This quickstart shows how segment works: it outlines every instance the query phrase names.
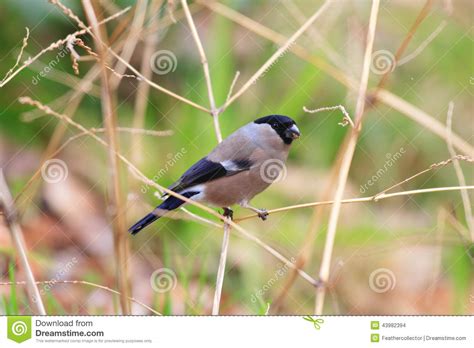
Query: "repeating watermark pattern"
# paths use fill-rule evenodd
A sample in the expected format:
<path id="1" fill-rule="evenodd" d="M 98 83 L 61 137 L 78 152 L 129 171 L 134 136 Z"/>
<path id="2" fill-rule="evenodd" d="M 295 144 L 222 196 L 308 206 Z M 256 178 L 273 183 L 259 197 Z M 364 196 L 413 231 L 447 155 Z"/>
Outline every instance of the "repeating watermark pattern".
<path id="1" fill-rule="evenodd" d="M 390 51 L 386 50 L 379 50 L 372 53 L 371 66 L 370 68 L 371 72 L 378 75 L 382 75 L 386 73 L 391 72 L 396 68 L 396 62 L 395 57 Z"/>
<path id="2" fill-rule="evenodd" d="M 364 193 L 379 180 L 380 180 L 383 175 L 387 173 L 387 172 L 403 155 L 406 151 L 402 146 L 396 153 L 392 154 L 393 153 L 389 153 L 385 154 L 386 160 L 383 167 L 377 170 L 375 174 L 373 174 L 369 180 L 363 185 L 360 185 L 360 193 Z"/>
<path id="3" fill-rule="evenodd" d="M 53 277 L 52 279 L 43 285 L 41 289 L 39 289 L 40 295 L 42 296 L 46 294 L 44 293 L 50 292 L 55 285 L 60 281 L 64 279 L 66 275 L 70 273 L 74 266 L 78 263 L 78 258 L 74 257 L 67 262 L 62 266 L 60 268 Z M 32 298 L 32 301 L 36 301 L 36 298 Z"/>
<path id="4" fill-rule="evenodd" d="M 43 179 L 47 182 L 52 184 L 59 183 L 67 179 L 68 175 L 68 168 L 67 164 L 63 161 L 59 159 L 51 159 L 44 162 L 41 168 L 41 174 Z"/>
<path id="5" fill-rule="evenodd" d="M 471 76 L 469 79 L 469 83 L 472 85 L 474 85 L 474 76 Z"/>
<path id="6" fill-rule="evenodd" d="M 178 62 L 176 57 L 172 51 L 166 50 L 159 50 L 153 54 L 150 58 L 150 65 L 153 72 L 159 75 L 164 75 L 175 71 L 177 67 Z"/>
<path id="7" fill-rule="evenodd" d="M 289 269 L 289 265 L 288 264 L 284 264 L 279 267 L 274 273 L 272 277 L 259 289 L 251 296 L 251 301 L 252 303 L 256 303 L 259 298 L 262 302 L 263 301 L 263 297 L 265 293 L 266 293 L 273 287 L 276 282 L 285 276 Z M 294 257 L 293 257 L 289 260 L 294 264 L 296 261 Z"/>
<path id="8" fill-rule="evenodd" d="M 7 320 L 7 338 L 18 343 L 21 343 L 31 338 L 31 317 L 27 316 L 9 316 Z"/>
<path id="9" fill-rule="evenodd" d="M 46 77 L 59 63 L 61 59 L 68 55 L 70 51 L 69 50 L 66 45 L 63 45 L 58 51 L 58 52 L 54 58 L 48 62 L 48 64 L 41 69 L 40 72 L 33 76 L 31 82 L 33 85 L 37 85 L 41 80 L 41 79 Z"/>
<path id="10" fill-rule="evenodd" d="M 390 291 L 394 289 L 396 285 L 396 277 L 394 273 L 390 269 L 384 268 L 378 268 L 371 273 L 369 277 L 369 285 L 371 289 L 375 292 L 380 293 L 384 293 Z"/>
<path id="11" fill-rule="evenodd" d="M 287 175 L 287 169 L 285 164 L 283 161 L 276 159 L 269 159 L 264 161 L 260 167 L 260 178 L 267 183 L 272 183 L 280 181 L 285 179 Z"/>
<path id="12" fill-rule="evenodd" d="M 167 156 L 168 160 L 166 161 L 165 166 L 160 169 L 157 174 L 153 176 L 152 180 L 155 182 L 158 182 L 177 162 L 183 158 L 183 157 L 187 152 L 187 151 L 183 146 L 176 154 L 168 153 Z M 148 192 L 150 188 L 151 187 L 147 184 L 141 186 L 141 192 L 144 194 Z"/>
<path id="13" fill-rule="evenodd" d="M 169 291 L 174 290 L 177 284 L 177 277 L 174 271 L 168 268 L 162 268 L 155 270 L 152 274 L 150 278 L 150 283 L 152 288 L 155 292 L 164 293 Z"/>

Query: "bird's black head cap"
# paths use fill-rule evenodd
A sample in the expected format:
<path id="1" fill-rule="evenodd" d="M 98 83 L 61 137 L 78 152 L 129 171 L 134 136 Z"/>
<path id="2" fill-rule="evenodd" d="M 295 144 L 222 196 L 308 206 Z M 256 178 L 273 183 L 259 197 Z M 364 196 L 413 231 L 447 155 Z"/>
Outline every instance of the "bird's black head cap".
<path id="1" fill-rule="evenodd" d="M 299 129 L 297 128 L 294 120 L 287 116 L 281 115 L 268 115 L 255 120 L 254 123 L 259 124 L 267 124 L 271 126 L 282 139 L 285 144 L 291 144 L 293 140 L 299 137 L 300 135 Z"/>

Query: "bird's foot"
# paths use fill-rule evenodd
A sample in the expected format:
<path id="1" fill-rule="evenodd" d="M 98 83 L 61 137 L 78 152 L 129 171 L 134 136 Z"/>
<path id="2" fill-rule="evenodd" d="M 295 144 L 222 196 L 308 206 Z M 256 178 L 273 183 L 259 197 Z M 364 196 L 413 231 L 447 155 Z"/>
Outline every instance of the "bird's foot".
<path id="1" fill-rule="evenodd" d="M 266 220 L 269 214 L 267 210 L 265 209 L 258 209 L 256 212 L 259 218 L 263 220 L 264 221 Z"/>
<path id="2" fill-rule="evenodd" d="M 227 217 L 231 219 L 232 221 L 233 219 L 233 210 L 229 208 L 225 207 L 222 209 L 224 210 L 223 215 L 225 217 Z"/>

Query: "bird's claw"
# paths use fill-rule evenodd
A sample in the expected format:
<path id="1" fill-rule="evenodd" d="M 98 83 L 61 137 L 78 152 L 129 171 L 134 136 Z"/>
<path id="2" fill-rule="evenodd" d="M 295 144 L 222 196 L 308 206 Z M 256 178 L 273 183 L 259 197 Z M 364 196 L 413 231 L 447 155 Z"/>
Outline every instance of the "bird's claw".
<path id="1" fill-rule="evenodd" d="M 258 217 L 264 221 L 266 220 L 269 214 L 267 210 L 265 209 L 259 209 L 259 211 L 257 213 Z"/>
<path id="2" fill-rule="evenodd" d="M 223 215 L 225 217 L 227 217 L 231 219 L 232 221 L 233 219 L 233 210 L 229 208 L 224 207 L 223 210 L 224 210 Z"/>

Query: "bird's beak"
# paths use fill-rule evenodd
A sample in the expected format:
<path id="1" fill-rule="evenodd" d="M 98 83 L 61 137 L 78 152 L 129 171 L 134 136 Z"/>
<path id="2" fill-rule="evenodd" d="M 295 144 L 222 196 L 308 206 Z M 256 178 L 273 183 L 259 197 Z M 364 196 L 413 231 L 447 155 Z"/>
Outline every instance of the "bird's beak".
<path id="1" fill-rule="evenodd" d="M 293 139 L 295 139 L 299 138 L 301 134 L 300 131 L 296 125 L 292 125 L 291 127 L 286 130 L 287 134 L 287 136 Z"/>

